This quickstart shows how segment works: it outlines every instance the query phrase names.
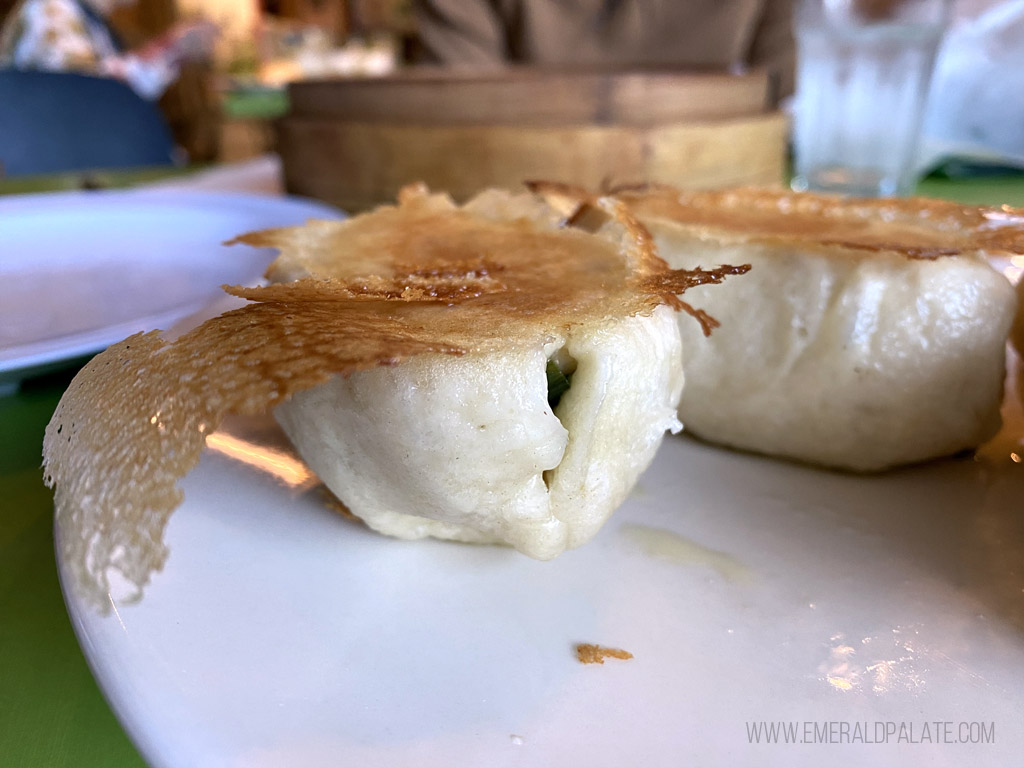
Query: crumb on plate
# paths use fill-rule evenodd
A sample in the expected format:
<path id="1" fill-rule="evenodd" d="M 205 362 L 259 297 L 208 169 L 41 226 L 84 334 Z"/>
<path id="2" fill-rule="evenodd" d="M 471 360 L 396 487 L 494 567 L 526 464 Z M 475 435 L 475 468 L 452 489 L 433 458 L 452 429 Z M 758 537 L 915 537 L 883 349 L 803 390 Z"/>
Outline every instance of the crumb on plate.
<path id="1" fill-rule="evenodd" d="M 576 655 L 579 662 L 585 664 L 604 664 L 604 660 L 609 657 L 624 660 L 628 660 L 633 658 L 633 654 L 625 650 L 605 647 L 594 644 L 583 643 L 575 645 Z"/>

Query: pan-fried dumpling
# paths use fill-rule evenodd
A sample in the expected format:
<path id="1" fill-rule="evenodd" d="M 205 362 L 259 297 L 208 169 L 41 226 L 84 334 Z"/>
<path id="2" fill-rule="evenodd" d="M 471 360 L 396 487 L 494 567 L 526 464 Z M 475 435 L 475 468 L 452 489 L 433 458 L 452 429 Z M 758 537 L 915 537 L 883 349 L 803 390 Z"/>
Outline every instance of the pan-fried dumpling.
<path id="1" fill-rule="evenodd" d="M 506 543 L 535 558 L 548 559 L 589 540 L 622 501 L 651 460 L 666 430 L 679 431 L 676 408 L 682 388 L 681 347 L 673 309 L 665 304 L 646 314 L 604 312 L 577 317 L 570 325 L 552 325 L 492 352 L 455 357 L 437 354 L 420 355 L 400 366 L 353 373 L 300 393 L 276 409 L 275 416 L 304 459 L 350 511 L 378 531 L 401 538 L 433 537 L 466 541 Z M 385 209 L 344 223 L 321 225 L 313 240 L 299 230 L 262 237 L 257 244 L 278 247 L 283 252 L 268 272 L 275 279 L 327 278 L 350 281 L 362 273 L 389 274 L 394 264 L 438 259 L 432 248 L 444 248 L 443 259 L 460 263 L 483 251 L 498 264 L 517 257 L 524 213 L 539 233 L 561 225 L 561 218 L 531 196 L 487 192 L 463 207 L 459 226 L 438 223 L 456 213 L 451 201 L 441 196 L 409 198 L 400 209 Z M 621 270 L 621 225 L 610 224 L 596 235 L 564 230 L 557 235 L 569 248 L 584 248 L 595 266 L 611 256 L 613 271 Z M 548 370 L 572 383 L 556 404 L 549 394 Z M 415 221 L 397 242 L 391 238 L 406 221 Z M 547 253 L 542 259 L 577 258 L 571 253 Z M 537 264 L 537 275 L 544 281 L 547 267 Z M 511 305 L 495 321 L 505 325 Z M 585 287 L 567 286 L 567 295 Z M 611 279 L 626 281 L 622 271 Z"/>
<path id="2" fill-rule="evenodd" d="M 649 235 L 616 200 L 594 200 L 587 228 L 571 225 L 534 195 L 488 192 L 463 207 L 419 187 L 406 190 L 398 203 L 343 222 L 322 222 L 242 236 L 242 242 L 280 248 L 268 287 L 228 289 L 253 303 L 221 315 L 168 343 L 157 332 L 133 336 L 98 355 L 75 377 L 47 428 L 44 444 L 45 478 L 54 488 L 61 547 L 78 586 L 102 608 L 113 578 L 138 593 L 164 562 L 163 527 L 182 497 L 176 482 L 197 463 L 205 440 L 227 413 L 253 414 L 274 410 L 304 457 L 352 511 L 380 531 L 408 538 L 429 535 L 463 540 L 505 542 L 534 557 L 548 558 L 590 539 L 652 458 L 665 430 L 677 429 L 676 406 L 682 385 L 677 309 L 688 310 L 707 328 L 712 320 L 677 298 L 686 289 L 744 271 L 730 268 L 713 272 L 671 270 L 653 251 Z"/>
<path id="3" fill-rule="evenodd" d="M 688 432 L 719 444 L 837 468 L 867 471 L 944 456 L 979 445 L 999 429 L 1006 342 L 1016 303 L 1008 280 L 989 265 L 985 256 L 1024 250 L 1024 213 L 1007 209 L 977 209 L 931 200 L 853 200 L 769 190 L 690 192 L 659 188 L 622 192 L 619 197 L 654 235 L 660 255 L 678 270 L 720 263 L 750 263 L 751 274 L 713 291 L 696 290 L 690 296 L 722 324 L 708 340 L 681 324 L 686 382 L 679 415 Z"/>

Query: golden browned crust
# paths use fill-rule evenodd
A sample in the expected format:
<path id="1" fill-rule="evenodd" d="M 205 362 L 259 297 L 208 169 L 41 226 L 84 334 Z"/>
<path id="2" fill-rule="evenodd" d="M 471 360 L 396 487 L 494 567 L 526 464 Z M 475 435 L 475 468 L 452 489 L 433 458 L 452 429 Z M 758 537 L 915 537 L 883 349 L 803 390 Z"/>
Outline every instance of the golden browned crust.
<path id="1" fill-rule="evenodd" d="M 1016 254 L 1024 253 L 1024 210 L 1008 207 L 982 208 L 923 198 L 895 199 L 845 199 L 840 197 L 765 188 L 745 188 L 710 191 L 683 191 L 658 184 L 618 187 L 613 191 L 643 223 L 652 224 L 661 219 L 700 234 L 724 239 L 791 242 L 858 251 L 887 251 L 901 253 L 912 259 L 930 259 L 979 251 Z M 540 184 L 537 190 L 563 209 L 583 193 L 566 186 Z"/>
<path id="2" fill-rule="evenodd" d="M 605 658 L 612 658 L 624 660 L 628 660 L 634 658 L 632 653 L 620 649 L 604 647 L 592 644 L 578 644 L 575 648 L 577 659 L 584 664 L 604 664 Z"/>
<path id="3" fill-rule="evenodd" d="M 176 482 L 197 464 L 206 438 L 228 413 L 251 414 L 267 411 L 294 393 L 322 383 L 330 376 L 393 363 L 424 352 L 457 355 L 488 352 L 517 345 L 537 345 L 579 324 L 598 324 L 615 317 L 649 313 L 661 303 L 681 307 L 676 295 L 695 285 L 719 282 L 737 269 L 673 271 L 653 253 L 650 237 L 616 200 L 595 202 L 611 219 L 597 235 L 557 225 L 560 218 L 532 196 L 497 196 L 459 208 L 447 198 L 418 188 L 404 192 L 400 203 L 344 222 L 312 222 L 309 226 L 244 235 L 240 241 L 282 249 L 276 267 L 311 276 L 263 288 L 230 288 L 231 293 L 255 302 L 210 320 L 169 344 L 157 332 L 136 335 L 99 354 L 76 376 L 55 411 L 44 438 L 45 478 L 54 488 L 61 549 L 77 584 L 102 608 L 115 574 L 138 593 L 167 558 L 162 536 L 168 517 L 183 498 Z"/>
<path id="4" fill-rule="evenodd" d="M 526 186 L 562 215 L 568 224 L 588 228 L 607 215 L 609 208 L 608 199 L 593 195 L 578 187 L 558 182 L 533 180 L 526 182 Z M 662 284 L 664 272 L 658 270 L 645 279 L 646 289 L 666 296 L 666 302 L 678 311 L 684 311 L 699 321 L 705 337 L 720 323 L 703 310 L 695 308 L 678 298 L 679 291 L 672 292 L 672 286 Z M 616 216 L 623 220 L 628 231 L 640 245 L 639 251 L 655 257 L 656 250 L 650 233 L 620 201 L 611 204 Z M 730 266 L 724 265 L 709 271 L 698 268 L 690 273 L 693 277 L 712 274 L 720 277 L 743 274 L 750 270 L 750 265 Z"/>

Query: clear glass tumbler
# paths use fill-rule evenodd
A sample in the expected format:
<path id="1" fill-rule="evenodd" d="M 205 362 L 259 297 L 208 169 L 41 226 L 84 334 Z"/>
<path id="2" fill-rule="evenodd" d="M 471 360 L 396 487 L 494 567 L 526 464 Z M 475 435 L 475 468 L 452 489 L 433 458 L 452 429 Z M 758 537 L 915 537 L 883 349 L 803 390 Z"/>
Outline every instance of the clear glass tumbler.
<path id="1" fill-rule="evenodd" d="M 795 174 L 792 188 L 871 197 L 911 194 L 916 181 L 915 160 L 923 113 L 936 53 L 947 24 L 949 13 L 949 0 L 799 0 L 795 20 L 798 60 L 794 121 Z"/>

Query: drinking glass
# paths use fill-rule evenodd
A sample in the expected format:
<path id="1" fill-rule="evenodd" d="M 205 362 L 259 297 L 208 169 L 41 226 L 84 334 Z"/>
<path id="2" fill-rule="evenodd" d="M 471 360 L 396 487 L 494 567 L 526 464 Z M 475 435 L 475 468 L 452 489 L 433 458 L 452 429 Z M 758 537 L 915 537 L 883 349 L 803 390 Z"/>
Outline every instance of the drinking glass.
<path id="1" fill-rule="evenodd" d="M 949 0 L 799 0 L 794 20 L 798 57 L 794 123 L 795 174 L 792 188 L 873 197 L 911 194 L 916 182 L 915 160 L 926 97 L 937 50 L 949 18 Z"/>

